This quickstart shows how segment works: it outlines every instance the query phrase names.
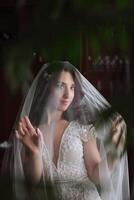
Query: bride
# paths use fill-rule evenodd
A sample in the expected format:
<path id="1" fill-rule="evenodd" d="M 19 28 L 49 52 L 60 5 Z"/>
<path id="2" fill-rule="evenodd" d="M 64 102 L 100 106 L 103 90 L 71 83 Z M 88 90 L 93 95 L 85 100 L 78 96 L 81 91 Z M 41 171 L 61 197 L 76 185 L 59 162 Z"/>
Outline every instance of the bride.
<path id="1" fill-rule="evenodd" d="M 124 149 L 126 137 L 126 125 L 122 117 L 117 113 L 112 114 L 105 119 L 103 117 L 107 111 L 111 109 L 110 105 L 104 98 L 78 70 L 68 62 L 58 62 L 48 63 L 44 65 L 36 77 L 26 97 L 21 111 L 15 124 L 14 130 L 9 141 L 11 145 L 10 153 L 6 151 L 3 163 L 4 171 L 7 164 L 7 170 L 10 174 L 10 178 L 13 186 L 14 198 L 19 199 L 51 199 L 74 200 L 129 200 L 129 184 L 128 175 L 127 156 Z"/>

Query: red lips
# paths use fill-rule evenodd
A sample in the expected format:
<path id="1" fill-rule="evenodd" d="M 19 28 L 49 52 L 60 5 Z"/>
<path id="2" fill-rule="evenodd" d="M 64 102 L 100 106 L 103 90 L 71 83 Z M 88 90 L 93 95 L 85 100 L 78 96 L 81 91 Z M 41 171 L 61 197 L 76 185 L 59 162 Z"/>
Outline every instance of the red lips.
<path id="1" fill-rule="evenodd" d="M 68 104 L 69 102 L 70 101 L 63 100 L 59 101 L 63 104 Z"/>

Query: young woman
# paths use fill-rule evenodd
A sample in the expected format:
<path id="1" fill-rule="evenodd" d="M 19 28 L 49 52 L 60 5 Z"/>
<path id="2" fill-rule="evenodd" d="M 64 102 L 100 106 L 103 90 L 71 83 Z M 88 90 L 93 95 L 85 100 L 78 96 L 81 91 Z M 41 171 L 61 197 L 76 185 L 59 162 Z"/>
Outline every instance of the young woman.
<path id="1" fill-rule="evenodd" d="M 54 62 L 45 64 L 35 79 L 27 95 L 21 112 L 15 126 L 15 134 L 11 135 L 13 155 L 8 158 L 12 164 L 10 168 L 11 176 L 14 184 L 14 192 L 17 199 L 26 199 L 30 198 L 35 199 L 89 200 L 125 200 L 129 199 L 129 187 L 127 161 L 126 152 L 121 156 L 124 150 L 126 125 L 122 117 L 116 113 L 108 118 L 97 126 L 103 113 L 112 107 L 108 103 L 101 95 L 82 75 L 77 69 L 68 62 Z M 7 161 L 6 156 L 3 167 Z"/>

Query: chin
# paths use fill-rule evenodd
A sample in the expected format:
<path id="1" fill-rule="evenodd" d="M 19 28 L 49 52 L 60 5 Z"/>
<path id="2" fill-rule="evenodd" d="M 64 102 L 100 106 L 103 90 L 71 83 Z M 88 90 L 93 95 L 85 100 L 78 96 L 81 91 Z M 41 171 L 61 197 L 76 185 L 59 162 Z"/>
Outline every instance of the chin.
<path id="1" fill-rule="evenodd" d="M 65 105 L 67 106 L 61 106 L 57 109 L 64 112 L 65 111 L 68 109 L 69 105 Z"/>

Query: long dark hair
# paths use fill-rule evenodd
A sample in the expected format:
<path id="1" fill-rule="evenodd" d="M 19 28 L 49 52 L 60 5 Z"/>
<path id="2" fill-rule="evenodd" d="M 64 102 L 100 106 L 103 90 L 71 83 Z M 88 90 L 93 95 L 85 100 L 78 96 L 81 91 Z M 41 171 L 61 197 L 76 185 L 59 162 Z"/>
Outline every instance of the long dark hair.
<path id="1" fill-rule="evenodd" d="M 29 116 L 29 117 L 31 121 L 34 126 L 38 126 L 40 122 L 43 110 L 44 109 L 45 111 L 45 107 L 51 92 L 51 86 L 56 83 L 56 81 L 59 75 L 62 71 L 68 72 L 71 74 L 74 81 L 75 83 L 76 79 L 74 69 L 74 67 L 68 62 L 54 61 L 56 62 L 48 63 L 47 66 L 43 72 L 40 76 L 38 80 L 38 81 L 32 104 L 31 109 Z M 67 120 L 71 120 L 74 119 L 73 105 L 71 104 L 68 109 L 64 112 L 62 117 Z M 74 96 L 74 100 L 75 102 L 75 98 Z M 73 103 L 74 105 L 74 102 Z"/>

